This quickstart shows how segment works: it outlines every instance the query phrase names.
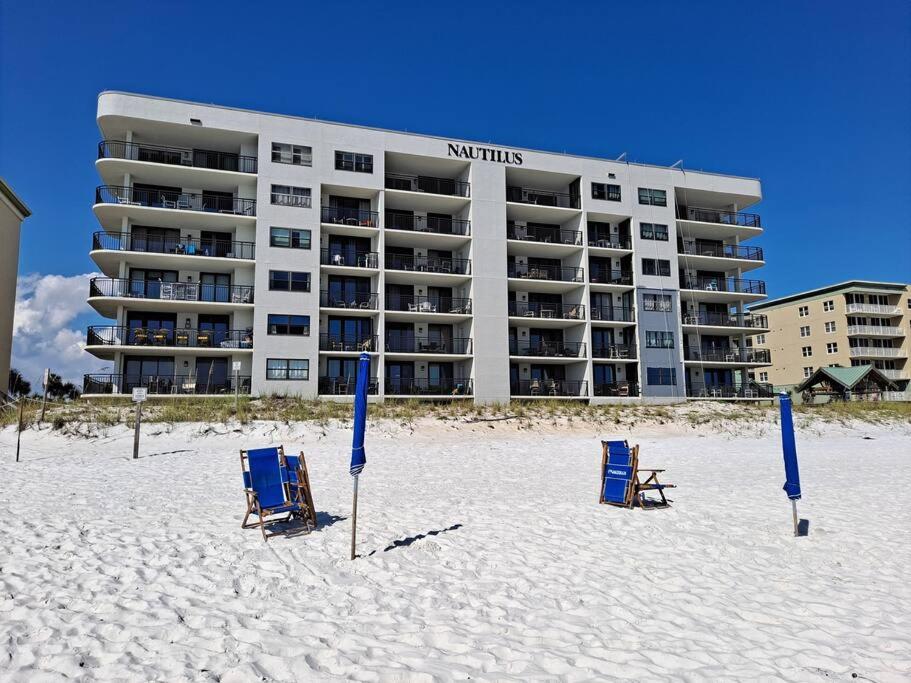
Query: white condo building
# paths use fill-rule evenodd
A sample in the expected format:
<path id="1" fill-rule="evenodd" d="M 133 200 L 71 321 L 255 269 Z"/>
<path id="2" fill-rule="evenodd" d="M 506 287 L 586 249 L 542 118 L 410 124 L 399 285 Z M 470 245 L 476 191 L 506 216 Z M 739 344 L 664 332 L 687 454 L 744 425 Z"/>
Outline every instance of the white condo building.
<path id="1" fill-rule="evenodd" d="M 670 402 L 693 398 L 756 400 L 770 397 L 771 387 L 753 380 L 754 369 L 770 365 L 769 350 L 751 348 L 747 339 L 768 328 L 765 316 L 748 314 L 745 306 L 765 298 L 765 284 L 749 275 L 764 264 L 762 249 L 744 243 L 762 234 L 759 215 L 743 212 L 762 199 L 757 179 L 500 146 L 117 92 L 100 94 L 97 119 L 102 138 L 96 163 L 101 180 L 93 208 L 100 225 L 93 237 L 91 255 L 103 275 L 92 280 L 88 302 L 112 323 L 88 329 L 87 350 L 110 366 L 85 378 L 84 395 L 123 394 L 140 385 L 153 394 L 176 396 L 244 393 L 346 399 L 353 393 L 357 357 L 365 350 L 372 357 L 370 392 L 379 400 L 402 397 L 472 400 L 483 403 L 554 397 L 593 402 L 632 401 Z"/>

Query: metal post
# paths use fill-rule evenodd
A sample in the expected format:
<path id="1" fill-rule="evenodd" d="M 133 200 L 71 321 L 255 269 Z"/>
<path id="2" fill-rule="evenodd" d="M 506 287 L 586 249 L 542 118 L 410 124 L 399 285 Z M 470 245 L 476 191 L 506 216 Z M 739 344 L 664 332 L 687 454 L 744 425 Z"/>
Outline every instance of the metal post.
<path id="1" fill-rule="evenodd" d="M 19 462 L 20 458 L 20 440 L 22 428 L 23 412 L 25 398 L 20 396 L 19 403 L 19 407 L 18 426 L 17 435 L 16 458 L 16 462 Z"/>
<path id="2" fill-rule="evenodd" d="M 239 395 L 238 376 L 238 372 L 235 368 L 234 375 L 234 381 L 235 392 L 234 410 L 236 416 L 238 412 L 239 402 Z"/>
<path id="3" fill-rule="evenodd" d="M 799 523 L 796 503 L 796 499 L 791 499 L 792 506 L 792 510 L 794 530 L 794 535 L 796 538 L 799 534 Z"/>
<path id="4" fill-rule="evenodd" d="M 46 407 L 48 386 L 49 382 L 50 370 L 46 368 L 44 376 L 44 382 L 43 399 L 41 413 L 39 420 L 39 424 L 44 421 Z"/>
<path id="5" fill-rule="evenodd" d="M 357 509 L 358 493 L 358 483 L 359 475 L 354 475 L 353 480 L 353 503 L 352 522 L 351 545 L 350 559 L 354 560 L 356 556 L 355 550 L 356 540 Z"/>
<path id="6" fill-rule="evenodd" d="M 137 402 L 136 407 L 133 453 L 133 459 L 138 459 L 140 434 L 141 416 L 141 408 L 142 402 Z"/>

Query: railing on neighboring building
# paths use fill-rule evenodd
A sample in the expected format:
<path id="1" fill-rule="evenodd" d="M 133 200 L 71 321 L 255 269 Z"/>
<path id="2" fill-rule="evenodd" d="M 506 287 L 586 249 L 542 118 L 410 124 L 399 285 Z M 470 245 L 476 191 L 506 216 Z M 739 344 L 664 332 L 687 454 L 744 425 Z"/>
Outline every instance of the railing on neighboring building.
<path id="1" fill-rule="evenodd" d="M 129 233 L 110 233 L 103 231 L 93 233 L 92 250 L 107 250 L 199 256 L 207 256 L 250 260 L 255 259 L 255 243 L 250 242 L 182 237 L 164 237 L 140 235 Z"/>
<path id="2" fill-rule="evenodd" d="M 684 347 L 684 360 L 714 363 L 736 363 L 767 364 L 771 363 L 769 350 L 753 348 L 714 348 Z"/>
<path id="3" fill-rule="evenodd" d="M 884 347 L 872 347 L 874 346 L 862 347 L 849 347 L 849 353 L 850 357 L 868 357 L 891 358 L 903 358 L 907 355 L 904 350 L 900 348 Z"/>
<path id="4" fill-rule="evenodd" d="M 584 274 L 584 268 L 549 265 L 539 265 L 515 263 L 508 263 L 507 276 L 511 278 L 575 282 L 579 283 L 583 282 Z"/>
<path id="5" fill-rule="evenodd" d="M 568 245 L 573 246 L 582 246 L 582 232 L 578 231 L 531 226 L 507 224 L 507 238 L 515 240 Z"/>
<path id="6" fill-rule="evenodd" d="M 469 275 L 471 271 L 471 259 L 430 256 L 417 256 L 385 253 L 385 268 L 389 269 L 398 270 L 444 274 Z"/>
<path id="7" fill-rule="evenodd" d="M 569 397 L 588 397 L 588 380 L 538 379 L 530 380 L 513 380 L 510 384 L 510 394 L 514 396 L 548 397 L 552 398 Z"/>
<path id="8" fill-rule="evenodd" d="M 375 228 L 378 228 L 378 212 L 367 210 L 341 207 L 321 206 L 321 223 Z"/>
<path id="9" fill-rule="evenodd" d="M 413 313 L 439 313 L 468 315 L 472 310 L 472 300 L 468 298 L 438 297 L 431 297 L 420 295 L 391 295 L 387 294 L 385 298 L 385 309 L 392 311 L 405 311 Z"/>
<path id="10" fill-rule="evenodd" d="M 509 346 L 510 355 L 517 356 L 554 357 L 577 358 L 585 358 L 586 342 L 540 341 L 527 341 L 510 339 Z"/>
<path id="11" fill-rule="evenodd" d="M 592 321 L 603 321 L 626 322 L 632 323 L 635 322 L 635 312 L 633 308 L 612 306 L 605 306 L 595 307 L 593 306 L 590 313 Z"/>
<path id="12" fill-rule="evenodd" d="M 592 343 L 592 357 L 602 359 L 614 359 L 623 360 L 636 358 L 636 345 L 619 343 L 613 344 Z"/>
<path id="13" fill-rule="evenodd" d="M 439 336 L 391 336 L 387 334 L 385 345 L 385 352 L 402 353 L 448 354 L 464 355 L 472 353 L 472 338 L 446 338 Z"/>
<path id="14" fill-rule="evenodd" d="M 639 385 L 633 382 L 597 383 L 593 383 L 593 396 L 598 397 L 632 397 L 639 396 Z"/>
<path id="15" fill-rule="evenodd" d="M 427 176 L 386 172 L 385 177 L 385 188 L 395 190 L 417 192 L 464 197 L 470 197 L 470 183 L 452 179 Z"/>
<path id="16" fill-rule="evenodd" d="M 610 249 L 615 249 L 632 250 L 632 245 L 630 237 L 622 237 L 619 235 L 611 235 L 607 237 L 600 237 L 589 235 L 588 240 L 588 246 L 592 247 Z"/>
<path id="17" fill-rule="evenodd" d="M 858 325 L 849 325 L 847 328 L 847 336 L 879 336 L 894 337 L 905 336 L 905 332 L 901 327 L 893 326 Z"/>
<path id="18" fill-rule="evenodd" d="M 724 384 L 708 384 L 697 382 L 688 382 L 686 389 L 688 397 L 697 398 L 734 398 L 757 399 L 774 399 L 776 395 L 771 384 L 754 382 L 742 385 Z"/>
<path id="19" fill-rule="evenodd" d="M 590 275 L 589 282 L 596 284 L 604 284 L 630 286 L 633 282 L 633 276 L 632 271 L 618 270 L 600 267 L 592 267 L 590 270 Z"/>
<path id="20" fill-rule="evenodd" d="M 722 313 L 702 311 L 693 313 L 687 313 L 682 316 L 682 325 L 687 326 L 705 326 L 734 327 L 768 329 L 768 323 L 767 316 L 756 314 Z"/>
<path id="21" fill-rule="evenodd" d="M 217 194 L 179 192 L 168 190 L 138 188 L 123 186 L 104 185 L 96 188 L 96 203 L 124 204 L 134 206 L 172 209 L 247 216 L 256 216 L 256 200 L 224 196 Z"/>
<path id="22" fill-rule="evenodd" d="M 356 292 L 332 292 L 328 290 L 320 290 L 320 306 L 329 308 L 350 309 L 377 310 L 378 293 Z"/>
<path id="23" fill-rule="evenodd" d="M 581 204 L 580 196 L 574 194 L 527 188 L 516 186 L 506 186 L 506 198 L 508 202 L 514 202 L 544 206 L 579 209 Z"/>
<path id="24" fill-rule="evenodd" d="M 90 326 L 87 331 L 86 346 L 119 346 L 227 349 L 251 349 L 253 345 L 252 329 L 238 330 L 227 330 L 122 326 Z"/>
<path id="25" fill-rule="evenodd" d="M 257 157 L 226 152 L 112 140 L 104 140 L 98 144 L 98 158 L 126 159 L 136 161 L 247 173 L 253 174 L 257 173 Z"/>
<path id="26" fill-rule="evenodd" d="M 469 378 L 417 378 L 411 379 L 386 377 L 384 384 L 385 394 L 395 396 L 401 395 L 456 396 L 467 396 L 473 394 L 473 381 Z"/>
<path id="27" fill-rule="evenodd" d="M 707 291 L 712 292 L 721 292 L 764 295 L 766 291 L 766 285 L 764 281 L 727 277 L 699 276 L 694 277 L 682 275 L 680 279 L 680 285 L 682 289 Z"/>
<path id="28" fill-rule="evenodd" d="M 385 228 L 389 229 L 438 234 L 466 236 L 470 235 L 470 220 L 453 218 L 446 216 L 428 216 L 404 214 L 400 214 L 387 211 L 385 215 Z"/>
<path id="29" fill-rule="evenodd" d="M 356 387 L 356 376 L 347 377 L 343 376 L 338 377 L 320 376 L 318 379 L 318 393 L 321 395 L 354 395 Z M 379 381 L 377 377 L 370 377 L 368 381 L 368 395 L 378 395 Z"/>
<path id="30" fill-rule="evenodd" d="M 565 304 L 533 302 L 509 301 L 508 306 L 508 315 L 518 317 L 550 319 L 583 320 L 585 316 L 585 306 L 581 304 Z"/>
<path id="31" fill-rule="evenodd" d="M 223 379 L 215 379 L 202 375 L 156 375 L 124 374 L 85 374 L 83 382 L 83 394 L 130 394 L 133 388 L 145 388 L 150 395 L 232 395 L 236 392 L 233 375 Z M 250 393 L 251 376 L 237 376 L 237 392 L 245 395 Z"/>
<path id="32" fill-rule="evenodd" d="M 902 310 L 899 306 L 891 305 L 872 304 L 848 303 L 846 306 L 846 314 L 853 314 L 858 313 L 863 314 L 893 316 L 898 316 L 902 315 Z"/>
<path id="33" fill-rule="evenodd" d="M 325 265 L 351 267 L 358 268 L 378 268 L 379 260 L 377 252 L 359 251 L 345 249 L 323 248 L 320 251 L 320 264 Z"/>
<path id="34" fill-rule="evenodd" d="M 334 333 L 320 333 L 319 338 L 319 350 L 323 351 L 346 352 L 374 352 L 378 351 L 378 337 L 375 335 L 349 335 Z"/>
<path id="35" fill-rule="evenodd" d="M 748 246 L 725 244 L 720 245 L 712 244 L 700 244 L 685 241 L 678 245 L 678 253 L 686 255 L 759 261 L 765 260 L 762 248 L 753 246 Z"/>
<path id="36" fill-rule="evenodd" d="M 686 207 L 685 220 L 700 222 L 714 223 L 758 228 L 761 227 L 760 215 L 755 214 L 714 209 L 694 207 Z"/>
<path id="37" fill-rule="evenodd" d="M 252 286 L 237 286 L 184 282 L 163 282 L 159 280 L 147 280 L 97 277 L 90 280 L 90 297 L 116 297 L 206 302 L 245 304 L 252 304 L 254 300 L 254 291 Z"/>

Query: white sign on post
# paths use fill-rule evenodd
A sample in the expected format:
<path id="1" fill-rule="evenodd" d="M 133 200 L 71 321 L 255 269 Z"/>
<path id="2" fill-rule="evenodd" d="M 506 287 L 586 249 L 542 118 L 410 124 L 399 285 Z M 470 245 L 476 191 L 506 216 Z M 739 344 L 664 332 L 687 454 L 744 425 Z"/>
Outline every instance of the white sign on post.
<path id="1" fill-rule="evenodd" d="M 239 373 L 241 369 L 241 362 L 239 361 L 233 361 L 232 364 L 232 372 L 237 373 Z"/>
<path id="2" fill-rule="evenodd" d="M 137 388 L 132 388 L 132 401 L 138 403 L 143 402 L 147 400 L 147 388 Z"/>

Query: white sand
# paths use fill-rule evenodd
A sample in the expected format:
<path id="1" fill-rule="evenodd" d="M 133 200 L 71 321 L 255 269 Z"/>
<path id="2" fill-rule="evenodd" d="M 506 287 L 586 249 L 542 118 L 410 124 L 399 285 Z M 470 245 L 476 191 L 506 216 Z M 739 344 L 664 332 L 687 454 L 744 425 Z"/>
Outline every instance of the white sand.
<path id="1" fill-rule="evenodd" d="M 351 433 L 347 430 L 261 425 L 242 431 L 149 425 L 140 461 L 130 461 L 131 435 L 123 426 L 90 440 L 27 432 L 23 462 L 13 463 L 14 432 L 0 432 L 0 681 L 88 680 L 349 680 L 377 681 L 472 680 L 852 680 L 907 681 L 911 678 L 911 510 L 909 428 L 839 428 L 829 436 L 797 435 L 805 497 L 798 509 L 810 522 L 810 537 L 793 539 L 777 432 L 737 439 L 670 426 L 614 435 L 587 427 L 538 434 L 503 423 L 462 428 L 430 423 L 415 430 L 376 426 L 368 430 L 368 465 L 361 479 L 359 550 L 363 558 L 347 561 L 352 479 L 346 474 Z M 237 449 L 279 443 L 306 451 L 322 527 L 311 535 L 262 541 L 259 531 L 238 528 L 244 508 Z M 629 437 L 643 446 L 642 465 L 667 468 L 666 479 L 678 484 L 671 510 L 629 511 L 597 505 L 601 437 Z"/>

